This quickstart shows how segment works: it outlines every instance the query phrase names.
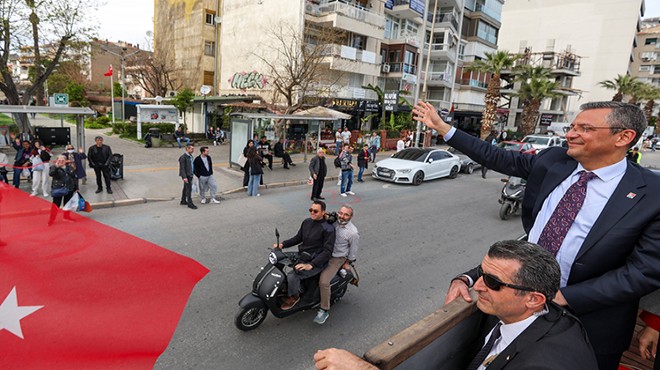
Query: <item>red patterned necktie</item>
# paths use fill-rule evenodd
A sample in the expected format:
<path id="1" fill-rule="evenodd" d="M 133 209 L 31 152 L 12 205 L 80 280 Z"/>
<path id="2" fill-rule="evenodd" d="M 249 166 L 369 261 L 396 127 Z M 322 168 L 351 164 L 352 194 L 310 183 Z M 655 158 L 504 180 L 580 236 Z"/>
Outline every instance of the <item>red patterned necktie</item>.
<path id="1" fill-rule="evenodd" d="M 556 256 L 568 232 L 583 204 L 587 193 L 587 182 L 598 176 L 592 172 L 580 171 L 580 178 L 576 183 L 572 184 L 563 196 L 544 228 L 538 240 L 538 244 Z"/>

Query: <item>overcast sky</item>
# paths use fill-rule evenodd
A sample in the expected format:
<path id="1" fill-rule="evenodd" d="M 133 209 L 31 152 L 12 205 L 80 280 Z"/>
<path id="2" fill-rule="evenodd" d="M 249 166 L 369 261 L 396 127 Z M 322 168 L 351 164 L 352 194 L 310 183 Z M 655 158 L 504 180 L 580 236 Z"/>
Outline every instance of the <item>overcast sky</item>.
<path id="1" fill-rule="evenodd" d="M 100 8 L 96 18 L 98 19 L 100 24 L 99 37 L 111 41 L 125 41 L 135 44 L 139 44 L 144 48 L 146 37 L 146 31 L 153 31 L 153 14 L 154 0 L 105 0 L 106 4 Z M 660 1 L 656 0 L 646 0 L 646 11 L 645 18 L 650 17 L 660 17 Z M 102 4 L 104 0 L 98 0 Z"/>

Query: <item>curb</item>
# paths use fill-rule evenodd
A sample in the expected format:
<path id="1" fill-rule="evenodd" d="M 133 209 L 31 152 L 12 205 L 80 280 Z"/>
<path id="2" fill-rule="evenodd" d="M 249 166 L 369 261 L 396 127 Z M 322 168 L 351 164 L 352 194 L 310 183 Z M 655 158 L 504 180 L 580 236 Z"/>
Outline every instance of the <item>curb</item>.
<path id="1" fill-rule="evenodd" d="M 118 200 L 93 203 L 91 205 L 93 209 L 100 209 L 127 206 L 146 203 L 150 202 L 165 201 L 170 201 L 176 199 L 173 197 L 171 198 L 139 198 Z"/>

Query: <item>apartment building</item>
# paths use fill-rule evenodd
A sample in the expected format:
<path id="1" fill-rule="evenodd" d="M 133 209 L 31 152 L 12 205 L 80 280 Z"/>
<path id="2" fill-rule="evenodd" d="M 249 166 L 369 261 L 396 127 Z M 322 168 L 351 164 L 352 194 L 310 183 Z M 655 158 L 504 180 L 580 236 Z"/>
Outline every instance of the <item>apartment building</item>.
<path id="1" fill-rule="evenodd" d="M 660 25 L 656 25 L 644 28 L 637 34 L 638 43 L 634 50 L 634 59 L 631 63 L 630 68 L 631 75 L 637 78 L 640 82 L 648 83 L 660 88 Z"/>

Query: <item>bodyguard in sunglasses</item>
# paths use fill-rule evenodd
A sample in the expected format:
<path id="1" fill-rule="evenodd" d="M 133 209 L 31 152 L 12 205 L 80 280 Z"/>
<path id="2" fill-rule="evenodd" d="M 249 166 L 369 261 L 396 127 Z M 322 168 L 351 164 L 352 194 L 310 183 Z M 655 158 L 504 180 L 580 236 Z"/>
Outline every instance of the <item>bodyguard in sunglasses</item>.
<path id="1" fill-rule="evenodd" d="M 326 265 L 332 254 L 335 241 L 335 228 L 325 220 L 326 203 L 318 200 L 313 202 L 309 210 L 310 214 L 310 218 L 305 219 L 302 223 L 297 234 L 293 237 L 279 244 L 274 244 L 273 248 L 287 248 L 297 245 L 302 262 L 295 265 L 295 273 L 287 273 L 288 296 L 281 308 L 284 310 L 288 310 L 295 306 L 300 300 L 300 281 L 314 276 L 320 273 Z"/>
<path id="2" fill-rule="evenodd" d="M 475 275 L 474 289 L 478 294 L 477 306 L 486 316 L 480 331 L 480 339 L 472 350 L 471 363 L 464 368 L 470 370 L 531 369 L 582 370 L 594 370 L 598 368 L 594 354 L 581 323 L 564 309 L 552 302 L 560 283 L 560 267 L 552 255 L 535 244 L 522 241 L 511 240 L 496 243 L 490 247 L 480 266 L 472 271 Z M 315 353 L 316 369 L 347 369 L 376 370 L 377 368 L 345 350 L 327 349 Z"/>

